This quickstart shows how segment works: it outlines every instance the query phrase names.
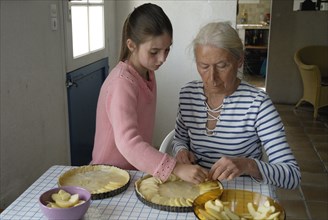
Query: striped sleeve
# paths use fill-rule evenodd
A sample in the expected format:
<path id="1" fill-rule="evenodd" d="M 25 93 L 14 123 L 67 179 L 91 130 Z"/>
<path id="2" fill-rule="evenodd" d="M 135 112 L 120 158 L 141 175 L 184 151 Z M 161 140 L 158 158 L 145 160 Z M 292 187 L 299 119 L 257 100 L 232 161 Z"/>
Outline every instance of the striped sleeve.
<path id="1" fill-rule="evenodd" d="M 268 162 L 255 159 L 261 172 L 264 183 L 269 184 L 288 189 L 295 189 L 300 183 L 300 170 L 292 152 L 286 139 L 285 131 L 279 115 L 269 97 L 265 94 L 260 102 L 258 113 L 255 124 L 256 130 L 268 158 Z"/>

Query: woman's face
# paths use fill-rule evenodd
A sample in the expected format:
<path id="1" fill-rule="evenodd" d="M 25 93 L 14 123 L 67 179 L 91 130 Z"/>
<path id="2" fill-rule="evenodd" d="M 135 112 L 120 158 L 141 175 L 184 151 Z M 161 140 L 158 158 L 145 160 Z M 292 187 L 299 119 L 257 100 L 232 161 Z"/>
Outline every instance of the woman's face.
<path id="1" fill-rule="evenodd" d="M 229 51 L 225 49 L 219 48 L 209 45 L 198 45 L 195 49 L 195 55 L 197 68 L 200 75 L 202 79 L 204 86 L 204 91 L 212 93 L 222 93 L 229 92 L 235 88 L 235 84 L 237 79 L 237 74 L 238 68 L 242 66 L 242 59 L 238 60 Z"/>

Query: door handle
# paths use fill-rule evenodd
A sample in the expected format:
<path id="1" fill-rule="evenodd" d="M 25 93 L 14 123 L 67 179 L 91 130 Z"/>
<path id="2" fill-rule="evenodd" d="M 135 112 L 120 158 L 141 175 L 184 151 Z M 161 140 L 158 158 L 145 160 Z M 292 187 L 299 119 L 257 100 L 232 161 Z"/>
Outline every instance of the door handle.
<path id="1" fill-rule="evenodd" d="M 73 86 L 78 87 L 78 84 L 70 78 L 66 80 L 66 87 L 69 88 Z"/>

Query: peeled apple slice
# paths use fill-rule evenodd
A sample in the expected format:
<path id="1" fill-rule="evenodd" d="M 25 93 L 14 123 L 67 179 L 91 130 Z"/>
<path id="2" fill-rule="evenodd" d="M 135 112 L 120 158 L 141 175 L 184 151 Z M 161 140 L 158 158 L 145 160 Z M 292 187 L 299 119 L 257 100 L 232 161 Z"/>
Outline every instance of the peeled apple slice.
<path id="1" fill-rule="evenodd" d="M 57 193 L 51 195 L 52 200 L 56 202 L 58 200 L 62 200 L 61 196 Z"/>
<path id="2" fill-rule="evenodd" d="M 68 208 L 73 206 L 78 203 L 79 199 L 79 195 L 77 194 L 73 194 L 75 195 L 72 195 L 68 201 L 60 200 L 62 199 L 55 201 L 57 205 L 63 208 Z"/>
<path id="3" fill-rule="evenodd" d="M 214 201 L 213 200 L 209 200 L 209 201 L 205 203 L 205 208 L 206 210 L 211 209 L 217 212 L 221 212 L 223 209 L 223 205 L 222 207 L 218 206 L 216 206 Z"/>
<path id="4" fill-rule="evenodd" d="M 72 195 L 63 190 L 61 188 L 58 193 L 62 200 L 67 201 L 70 199 L 71 196 Z"/>
<path id="5" fill-rule="evenodd" d="M 84 203 L 86 201 L 82 200 L 80 200 L 73 206 L 75 207 Z"/>
<path id="6" fill-rule="evenodd" d="M 56 203 L 52 202 L 48 202 L 47 207 L 56 208 L 60 208 Z"/>
<path id="7" fill-rule="evenodd" d="M 79 195 L 77 194 L 72 195 L 68 193 L 63 190 L 61 190 L 57 193 L 53 193 L 51 197 L 55 203 L 49 203 L 51 207 L 55 207 L 57 206 L 61 208 L 68 208 L 74 206 L 80 202 L 82 200 L 79 200 Z"/>
<path id="8" fill-rule="evenodd" d="M 77 194 L 75 194 L 71 196 L 69 200 L 69 202 L 74 203 L 72 204 L 77 204 L 79 201 L 79 195 Z"/>

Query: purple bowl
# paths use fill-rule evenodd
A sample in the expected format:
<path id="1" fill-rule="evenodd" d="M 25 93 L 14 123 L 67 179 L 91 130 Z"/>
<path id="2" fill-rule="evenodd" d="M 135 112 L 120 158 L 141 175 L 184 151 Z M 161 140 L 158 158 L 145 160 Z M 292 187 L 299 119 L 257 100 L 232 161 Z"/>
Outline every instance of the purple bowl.
<path id="1" fill-rule="evenodd" d="M 62 186 L 64 187 L 55 188 L 47 191 L 42 194 L 39 198 L 39 205 L 42 212 L 48 219 L 80 219 L 84 216 L 88 209 L 90 205 L 91 199 L 91 193 L 85 189 L 84 189 L 80 187 L 72 186 Z M 51 199 L 51 195 L 58 192 L 61 188 L 62 189 L 71 194 L 79 194 L 80 199 L 85 201 L 84 203 L 74 207 L 66 208 L 55 208 L 47 207 L 47 202 L 50 201 L 54 201 Z"/>

